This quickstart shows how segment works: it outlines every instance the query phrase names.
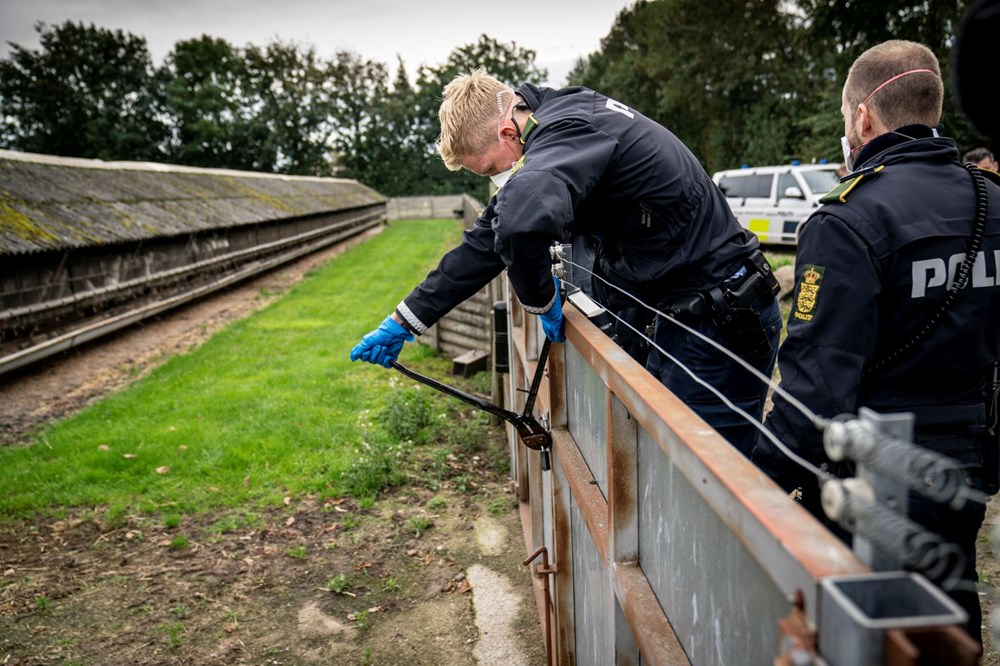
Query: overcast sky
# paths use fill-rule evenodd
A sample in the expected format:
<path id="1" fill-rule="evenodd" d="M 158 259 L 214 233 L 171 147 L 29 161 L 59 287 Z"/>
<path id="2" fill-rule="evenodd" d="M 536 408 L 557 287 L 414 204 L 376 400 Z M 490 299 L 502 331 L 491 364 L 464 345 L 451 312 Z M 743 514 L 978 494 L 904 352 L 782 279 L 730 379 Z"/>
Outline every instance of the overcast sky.
<path id="1" fill-rule="evenodd" d="M 562 85 L 575 60 L 596 50 L 609 31 L 619 11 L 632 4 L 634 0 L 541 0 L 537 2 L 443 0 L 0 0 L 0 58 L 10 53 L 9 41 L 34 50 L 39 46 L 34 26 L 39 20 L 53 26 L 71 20 L 145 36 L 154 63 L 159 65 L 177 41 L 207 35 L 223 38 L 236 46 L 263 45 L 276 38 L 313 45 L 326 58 L 340 50 L 353 50 L 366 59 L 385 62 L 394 72 L 397 53 L 401 56 L 411 77 L 419 65 L 441 65 L 455 47 L 475 42 L 482 33 L 504 42 L 516 41 L 519 46 L 537 51 L 536 64 L 549 70 L 551 85 Z"/>

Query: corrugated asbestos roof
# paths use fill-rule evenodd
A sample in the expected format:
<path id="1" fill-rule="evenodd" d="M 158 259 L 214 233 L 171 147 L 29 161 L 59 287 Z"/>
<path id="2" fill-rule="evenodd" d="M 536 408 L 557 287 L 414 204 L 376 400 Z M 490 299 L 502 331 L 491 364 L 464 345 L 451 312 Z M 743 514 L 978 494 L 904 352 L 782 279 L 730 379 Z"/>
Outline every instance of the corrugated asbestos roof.
<path id="1" fill-rule="evenodd" d="M 354 180 L 287 176 L 226 170 L 200 169 L 150 163 L 112 162 L 53 157 L 0 150 L 0 256 L 127 242 L 348 209 L 387 201 L 382 195 Z"/>

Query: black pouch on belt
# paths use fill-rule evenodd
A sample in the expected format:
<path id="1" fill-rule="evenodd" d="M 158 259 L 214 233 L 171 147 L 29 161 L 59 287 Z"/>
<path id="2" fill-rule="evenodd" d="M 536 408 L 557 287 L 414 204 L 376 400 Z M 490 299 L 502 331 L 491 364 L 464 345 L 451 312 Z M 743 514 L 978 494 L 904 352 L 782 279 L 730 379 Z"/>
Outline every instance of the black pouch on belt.
<path id="1" fill-rule="evenodd" d="M 666 307 L 672 315 L 680 319 L 710 317 L 723 334 L 730 349 L 746 359 L 758 358 L 773 351 L 770 339 L 761 322 L 759 313 L 752 306 L 766 294 L 772 298 L 779 292 L 779 285 L 765 256 L 758 250 L 748 257 L 745 271 L 740 278 L 727 281 L 717 287 L 701 292 L 693 293 L 678 299 Z"/>
<path id="2" fill-rule="evenodd" d="M 766 294 L 772 297 L 778 293 L 779 285 L 764 254 L 756 250 L 748 259 L 748 274 L 744 279 L 708 290 L 704 295 L 709 306 L 712 318 L 726 339 L 731 349 L 744 358 L 759 358 L 772 352 L 772 343 L 760 320 L 760 315 L 752 306 Z"/>
<path id="3" fill-rule="evenodd" d="M 731 305 L 724 290 L 717 287 L 705 293 L 713 320 L 719 328 L 725 338 L 730 349 L 744 358 L 758 358 L 772 351 L 770 340 L 761 323 L 759 313 L 749 307 L 742 307 Z M 759 277 L 754 275 L 745 282 L 750 282 Z"/>

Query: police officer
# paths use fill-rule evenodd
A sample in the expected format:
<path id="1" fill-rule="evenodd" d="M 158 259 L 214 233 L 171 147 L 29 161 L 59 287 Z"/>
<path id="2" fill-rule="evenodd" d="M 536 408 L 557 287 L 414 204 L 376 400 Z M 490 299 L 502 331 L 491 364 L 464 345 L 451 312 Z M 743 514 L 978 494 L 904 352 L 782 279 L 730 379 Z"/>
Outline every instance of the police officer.
<path id="1" fill-rule="evenodd" d="M 943 86 L 936 56 L 926 46 L 907 41 L 889 41 L 867 50 L 850 68 L 843 92 L 844 160 L 853 172 L 823 199 L 824 205 L 808 219 L 797 244 L 796 285 L 787 334 L 779 355 L 781 387 L 822 417 L 856 412 L 862 405 L 881 413 L 912 412 L 915 414 L 915 443 L 954 458 L 965 470 L 970 486 L 982 489 L 984 456 L 996 449 L 983 434 L 987 420 L 987 395 L 998 346 L 998 321 L 1000 321 L 1000 190 L 987 171 L 975 175 L 960 163 L 953 140 L 939 136 Z M 912 494 L 909 517 L 961 547 L 969 561 L 963 578 L 971 584 L 951 594 L 970 613 L 969 634 L 980 639 L 980 604 L 975 590 L 975 538 L 984 516 L 984 506 L 970 502 L 958 513 Z M 816 464 L 829 464 L 822 450 L 821 435 L 789 401 L 777 394 L 765 427 L 800 455 Z M 816 482 L 761 436 L 753 454 L 753 459 L 787 490 L 801 487 L 804 503 L 819 514 Z M 985 173 L 988 219 L 977 233 L 976 180 Z M 965 262 L 970 270 L 966 287 L 956 291 L 956 276 Z M 974 236 L 983 233 L 977 252 Z M 946 294 L 956 292 L 945 306 Z"/>
<path id="2" fill-rule="evenodd" d="M 998 171 L 998 164 L 994 157 L 993 153 L 988 149 L 984 147 L 977 147 L 965 153 L 962 158 L 963 163 L 969 163 L 974 164 L 980 168 L 994 171 Z"/>
<path id="3" fill-rule="evenodd" d="M 397 356 L 404 340 L 421 333 L 506 268 L 511 285 L 526 312 L 538 315 L 547 338 L 564 341 L 560 294 L 552 279 L 549 249 L 553 241 L 566 242 L 573 236 L 587 236 L 596 248 L 595 273 L 649 303 L 675 308 L 695 328 L 737 350 L 760 370 L 771 373 L 781 321 L 775 297 L 777 286 L 755 238 L 738 225 L 723 196 L 688 149 L 671 132 L 616 100 L 584 88 L 550 89 L 526 84 L 514 91 L 480 69 L 457 77 L 445 88 L 439 113 L 441 132 L 438 148 L 447 168 L 491 177 L 500 188 L 460 245 L 445 255 L 436 269 L 400 303 L 392 314 L 353 349 L 350 357 L 387 366 Z M 655 325 L 655 341 L 725 393 L 748 413 L 761 416 L 765 387 L 734 362 L 665 321 Z M 655 350 L 649 356 L 647 367 L 749 457 L 754 429 Z M 612 310 L 635 304 L 623 298 Z"/>

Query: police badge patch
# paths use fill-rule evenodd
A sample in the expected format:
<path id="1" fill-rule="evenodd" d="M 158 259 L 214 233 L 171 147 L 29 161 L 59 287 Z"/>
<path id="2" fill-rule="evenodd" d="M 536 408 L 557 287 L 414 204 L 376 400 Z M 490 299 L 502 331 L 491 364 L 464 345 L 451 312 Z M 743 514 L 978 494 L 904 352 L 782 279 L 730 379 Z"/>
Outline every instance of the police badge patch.
<path id="1" fill-rule="evenodd" d="M 810 323 L 813 319 L 819 293 L 825 270 L 824 266 L 810 265 L 805 265 L 803 270 L 802 277 L 796 293 L 795 307 L 791 315 L 797 320 Z"/>

